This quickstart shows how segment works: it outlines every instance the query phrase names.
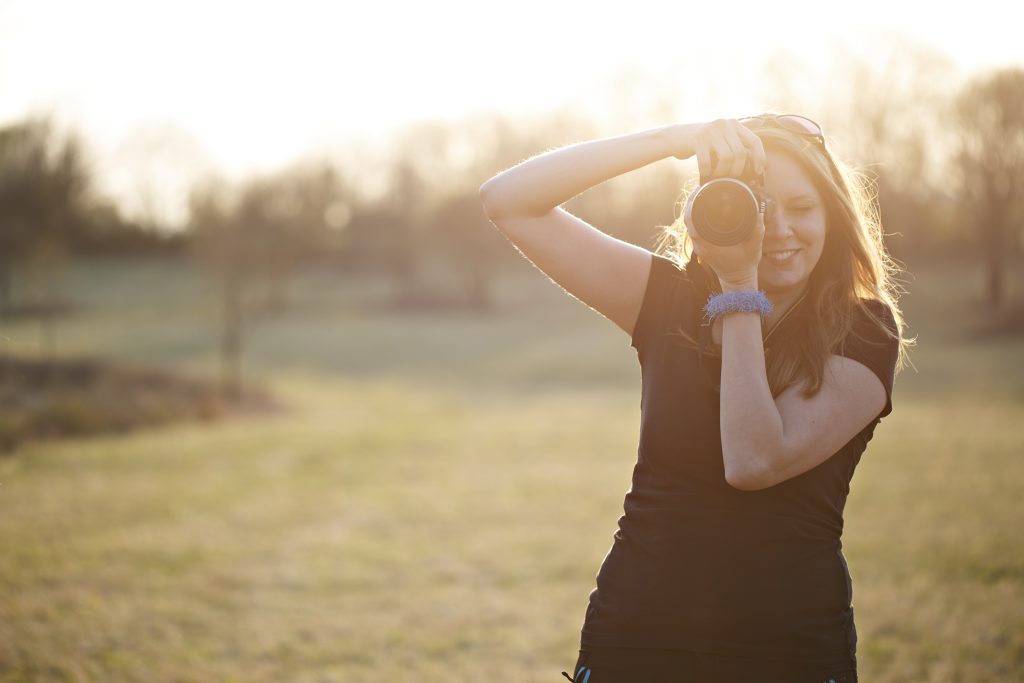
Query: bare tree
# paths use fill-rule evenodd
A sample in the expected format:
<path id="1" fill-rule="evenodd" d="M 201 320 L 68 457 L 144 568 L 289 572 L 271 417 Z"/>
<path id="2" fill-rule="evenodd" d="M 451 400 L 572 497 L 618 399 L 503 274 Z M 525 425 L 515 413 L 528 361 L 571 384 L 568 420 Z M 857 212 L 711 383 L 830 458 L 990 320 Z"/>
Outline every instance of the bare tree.
<path id="1" fill-rule="evenodd" d="M 92 197 L 92 183 L 81 139 L 74 133 L 60 134 L 48 117 L 35 117 L 0 130 L 0 318 L 10 315 L 13 309 L 13 289 L 16 265 L 29 274 L 37 299 L 33 307 L 40 317 L 43 353 L 48 358 L 55 354 L 54 314 L 58 303 L 58 276 L 67 260 L 70 245 L 89 228 Z"/>
<path id="2" fill-rule="evenodd" d="M 443 200 L 435 207 L 430 220 L 430 232 L 440 243 L 451 263 L 451 269 L 461 280 L 465 306 L 480 311 L 490 310 L 494 305 L 493 294 L 494 283 L 500 266 L 508 250 L 507 241 L 500 232 L 492 229 L 482 210 L 477 192 L 461 191 Z"/>
<path id="3" fill-rule="evenodd" d="M 267 176 L 251 178 L 237 186 L 229 186 L 222 182 L 208 181 L 193 190 L 190 200 L 190 220 L 194 254 L 216 278 L 220 292 L 221 328 L 222 388 L 228 398 L 235 401 L 241 396 L 242 356 L 245 333 L 255 313 L 278 313 L 289 307 L 289 282 L 299 266 L 331 248 L 335 231 L 346 228 L 348 220 L 347 192 L 336 169 L 327 164 L 298 164 Z M 255 308 L 251 302 L 253 290 L 261 285 L 266 293 L 260 308 Z"/>
<path id="4" fill-rule="evenodd" d="M 938 211 L 935 199 L 945 191 L 953 141 L 940 115 L 952 94 L 949 59 L 932 49 L 890 36 L 888 40 L 868 55 L 860 56 L 844 51 L 837 55 L 828 88 L 822 119 L 828 137 L 837 144 L 844 157 L 851 159 L 875 180 L 886 233 L 900 235 L 901 241 L 888 245 L 896 251 L 919 252 L 933 248 L 941 240 L 948 239 L 952 230 L 947 212 Z"/>
<path id="5" fill-rule="evenodd" d="M 377 223 L 379 231 L 368 243 L 374 244 L 387 270 L 395 280 L 395 304 L 403 308 L 415 308 L 436 304 L 436 294 L 430 291 L 429 267 L 445 249 L 430 228 L 432 219 L 442 202 L 460 188 L 468 186 L 465 169 L 473 163 L 473 148 L 466 145 L 466 139 L 454 125 L 443 122 L 427 120 L 410 125 L 395 136 L 386 163 L 389 168 L 388 192 L 363 218 Z"/>
<path id="6" fill-rule="evenodd" d="M 241 366 L 243 334 L 245 328 L 244 301 L 246 293 L 254 280 L 254 269 L 252 242 L 247 236 L 244 222 L 239 219 L 234 192 L 222 182 L 208 180 L 193 190 L 190 196 L 190 225 L 193 254 L 216 277 L 220 298 L 221 342 L 221 392 L 230 401 L 238 401 L 241 396 L 242 373 Z"/>
<path id="7" fill-rule="evenodd" d="M 964 197 L 971 205 L 978 222 L 978 234 L 983 247 L 987 272 L 986 301 L 993 310 L 1002 306 L 1005 296 L 1005 252 L 1019 248 L 1021 226 L 1024 221 L 1024 69 L 1012 67 L 979 76 L 966 85 L 955 101 L 954 114 L 960 126 L 960 147 L 957 157 Z"/>

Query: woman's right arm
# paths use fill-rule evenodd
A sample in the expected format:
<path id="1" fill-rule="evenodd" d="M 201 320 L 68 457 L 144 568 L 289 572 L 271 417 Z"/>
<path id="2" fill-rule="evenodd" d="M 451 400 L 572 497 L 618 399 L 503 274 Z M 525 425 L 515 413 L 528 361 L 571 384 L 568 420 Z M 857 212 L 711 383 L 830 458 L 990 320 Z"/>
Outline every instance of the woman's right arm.
<path id="1" fill-rule="evenodd" d="M 692 142 L 694 127 L 686 124 L 673 124 L 630 134 L 579 143 L 541 154 L 496 175 L 481 186 L 480 195 L 486 215 L 532 263 L 573 296 L 597 311 L 631 335 L 642 303 L 650 268 L 651 256 L 649 251 L 606 234 L 561 208 L 562 204 L 591 187 L 617 176 L 671 156 L 684 159 L 694 154 Z"/>

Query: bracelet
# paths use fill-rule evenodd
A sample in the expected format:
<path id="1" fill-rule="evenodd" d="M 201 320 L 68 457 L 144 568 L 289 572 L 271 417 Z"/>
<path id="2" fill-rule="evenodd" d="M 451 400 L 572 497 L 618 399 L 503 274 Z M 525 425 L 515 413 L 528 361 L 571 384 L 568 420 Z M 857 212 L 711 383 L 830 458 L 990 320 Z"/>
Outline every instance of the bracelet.
<path id="1" fill-rule="evenodd" d="M 771 312 L 772 306 L 765 293 L 760 291 L 725 292 L 716 294 L 710 296 L 704 308 L 704 312 L 709 323 L 714 321 L 714 319 L 728 313 L 735 312 L 759 312 L 763 320 Z"/>

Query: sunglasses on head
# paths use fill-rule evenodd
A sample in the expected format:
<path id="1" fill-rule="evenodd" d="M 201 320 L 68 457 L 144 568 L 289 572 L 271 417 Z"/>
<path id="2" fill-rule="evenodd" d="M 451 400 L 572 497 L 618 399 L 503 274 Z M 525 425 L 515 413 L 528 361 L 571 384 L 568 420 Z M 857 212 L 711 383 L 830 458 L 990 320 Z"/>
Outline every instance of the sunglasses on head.
<path id="1" fill-rule="evenodd" d="M 762 115 L 740 118 L 739 122 L 743 125 L 752 129 L 768 127 L 780 128 L 804 136 L 813 138 L 824 147 L 825 141 L 822 127 L 816 122 L 806 117 L 789 114 L 774 115 L 770 114 L 762 114 Z"/>

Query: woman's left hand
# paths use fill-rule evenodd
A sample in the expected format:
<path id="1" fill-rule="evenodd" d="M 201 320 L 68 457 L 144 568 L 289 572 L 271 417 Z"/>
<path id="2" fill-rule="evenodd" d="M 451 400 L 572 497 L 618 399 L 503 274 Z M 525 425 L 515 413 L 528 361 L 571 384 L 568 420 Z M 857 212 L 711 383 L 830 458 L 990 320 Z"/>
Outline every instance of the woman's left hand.
<path id="1" fill-rule="evenodd" d="M 747 240 L 739 244 L 728 246 L 719 246 L 706 241 L 695 231 L 692 219 L 692 202 L 697 192 L 693 192 L 690 196 L 685 208 L 684 219 L 688 234 L 693 243 L 696 254 L 716 273 L 723 288 L 731 287 L 740 288 L 751 287 L 758 289 L 758 265 L 762 256 L 762 242 L 765 231 L 764 214 L 759 212 L 755 228 Z"/>

